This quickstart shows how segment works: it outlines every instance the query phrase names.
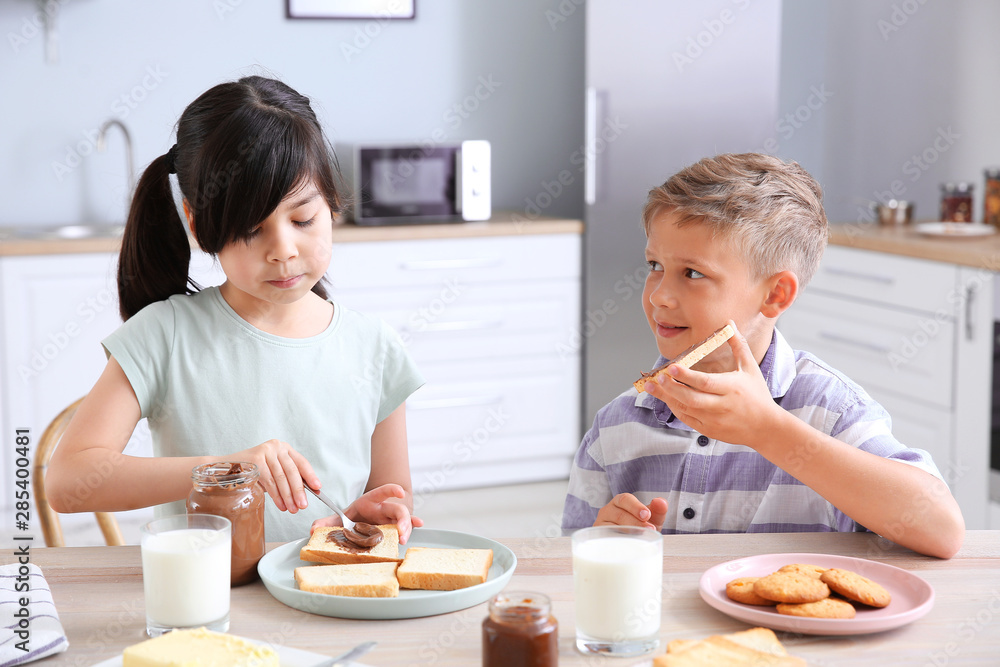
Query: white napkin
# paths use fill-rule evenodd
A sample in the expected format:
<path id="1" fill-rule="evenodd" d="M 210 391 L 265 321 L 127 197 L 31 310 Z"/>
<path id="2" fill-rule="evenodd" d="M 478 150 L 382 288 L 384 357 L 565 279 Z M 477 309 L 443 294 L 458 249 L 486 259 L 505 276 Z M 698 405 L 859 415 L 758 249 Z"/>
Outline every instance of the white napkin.
<path id="1" fill-rule="evenodd" d="M 34 564 L 11 563 L 0 567 L 0 641 L 0 667 L 23 664 L 64 651 L 68 648 L 68 640 L 58 617 L 49 587 L 40 568 Z M 22 597 L 27 600 L 28 606 L 21 606 Z M 26 584 L 29 590 L 19 590 Z"/>

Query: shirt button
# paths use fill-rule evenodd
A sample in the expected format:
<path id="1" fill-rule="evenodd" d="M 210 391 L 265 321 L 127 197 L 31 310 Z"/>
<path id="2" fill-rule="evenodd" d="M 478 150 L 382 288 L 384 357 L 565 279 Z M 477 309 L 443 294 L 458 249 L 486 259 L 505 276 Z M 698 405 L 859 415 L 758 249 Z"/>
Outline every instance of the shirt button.
<path id="1" fill-rule="evenodd" d="M 702 446 L 703 447 L 708 445 L 709 444 L 709 440 L 708 436 L 700 435 L 697 440 L 698 445 Z"/>
<path id="2" fill-rule="evenodd" d="M 694 518 L 696 513 L 694 509 L 689 507 L 684 510 L 683 513 L 684 518 L 689 520 Z"/>

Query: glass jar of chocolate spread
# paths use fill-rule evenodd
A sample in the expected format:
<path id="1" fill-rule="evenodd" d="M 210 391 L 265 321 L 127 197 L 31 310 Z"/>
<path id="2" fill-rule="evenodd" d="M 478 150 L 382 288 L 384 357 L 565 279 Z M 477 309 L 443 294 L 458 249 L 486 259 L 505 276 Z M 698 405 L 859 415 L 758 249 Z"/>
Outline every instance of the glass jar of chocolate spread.
<path id="1" fill-rule="evenodd" d="M 259 471 L 255 464 L 244 462 L 223 462 L 198 466 L 192 470 L 193 487 L 186 501 L 187 512 L 218 515 L 229 519 L 232 525 L 231 585 L 236 586 L 252 582 L 257 578 L 257 563 L 264 554 L 265 544 L 264 521 L 265 491 L 259 481 Z"/>
<path id="2" fill-rule="evenodd" d="M 997 227 L 1000 227 L 1000 168 L 989 168 L 984 170 L 985 182 L 985 189 L 983 199 L 983 223 Z"/>
<path id="3" fill-rule="evenodd" d="M 943 183 L 941 187 L 941 222 L 972 222 L 973 196 L 973 184 L 965 182 Z"/>
<path id="4" fill-rule="evenodd" d="M 506 667 L 512 665 L 527 667 L 553 667 L 558 665 L 558 622 L 551 614 L 551 604 L 549 598 L 543 594 L 528 592 L 499 593 L 489 602 L 489 615 L 482 623 L 482 667 Z"/>

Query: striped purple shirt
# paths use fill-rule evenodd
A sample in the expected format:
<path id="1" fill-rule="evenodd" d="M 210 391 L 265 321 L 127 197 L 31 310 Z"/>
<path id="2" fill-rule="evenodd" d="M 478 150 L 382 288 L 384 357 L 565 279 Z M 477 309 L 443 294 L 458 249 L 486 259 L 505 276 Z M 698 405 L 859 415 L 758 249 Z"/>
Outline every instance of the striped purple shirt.
<path id="1" fill-rule="evenodd" d="M 597 412 L 593 426 L 584 437 L 571 470 L 562 526 L 567 531 L 592 525 L 599 509 L 620 493 L 630 492 L 646 505 L 655 497 L 665 497 L 669 506 L 662 533 L 726 533 L 765 532 L 850 531 L 864 529 L 821 496 L 747 446 L 727 443 L 699 434 L 674 417 L 664 402 L 631 388 Z M 777 330 L 760 367 L 776 403 L 822 432 L 870 453 L 911 464 L 942 478 L 928 451 L 904 447 L 892 434 L 890 416 L 862 388 L 809 353 L 793 350 Z M 661 357 L 657 366 L 667 361 Z"/>

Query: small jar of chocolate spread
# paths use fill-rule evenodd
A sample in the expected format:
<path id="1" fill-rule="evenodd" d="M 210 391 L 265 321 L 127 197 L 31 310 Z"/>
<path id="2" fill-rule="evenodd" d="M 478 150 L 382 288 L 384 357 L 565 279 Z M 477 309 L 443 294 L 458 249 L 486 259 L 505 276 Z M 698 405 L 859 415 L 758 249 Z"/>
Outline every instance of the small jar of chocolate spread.
<path id="1" fill-rule="evenodd" d="M 500 593 L 489 602 L 489 615 L 482 623 L 482 667 L 504 667 L 512 665 L 527 667 L 555 667 L 558 663 L 558 622 L 551 614 L 551 604 L 549 598 L 543 594 L 528 592 Z"/>
<path id="2" fill-rule="evenodd" d="M 186 501 L 187 512 L 218 515 L 229 519 L 232 525 L 231 585 L 236 586 L 252 582 L 257 578 L 257 563 L 263 555 L 265 547 L 264 512 L 266 493 L 259 481 L 259 471 L 255 464 L 244 462 L 224 462 L 198 466 L 192 470 L 193 487 Z"/>

